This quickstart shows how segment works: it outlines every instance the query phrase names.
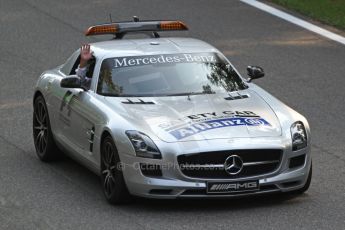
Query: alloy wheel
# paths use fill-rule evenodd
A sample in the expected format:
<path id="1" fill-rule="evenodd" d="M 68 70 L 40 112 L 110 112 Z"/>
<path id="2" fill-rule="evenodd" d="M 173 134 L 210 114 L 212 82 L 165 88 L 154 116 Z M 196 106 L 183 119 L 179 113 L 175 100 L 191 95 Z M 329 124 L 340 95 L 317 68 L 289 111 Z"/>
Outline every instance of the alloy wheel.
<path id="1" fill-rule="evenodd" d="M 103 150 L 103 155 L 102 160 L 103 166 L 102 175 L 104 178 L 103 183 L 105 195 L 110 198 L 114 190 L 116 181 L 115 180 L 116 163 L 115 158 L 114 148 L 111 142 L 107 141 L 104 143 Z"/>
<path id="2" fill-rule="evenodd" d="M 34 127 L 34 138 L 36 149 L 39 155 L 41 155 L 45 153 L 47 147 L 48 139 L 48 121 L 47 112 L 45 107 L 42 101 L 38 101 L 35 105 L 34 110 L 33 129 Z"/>

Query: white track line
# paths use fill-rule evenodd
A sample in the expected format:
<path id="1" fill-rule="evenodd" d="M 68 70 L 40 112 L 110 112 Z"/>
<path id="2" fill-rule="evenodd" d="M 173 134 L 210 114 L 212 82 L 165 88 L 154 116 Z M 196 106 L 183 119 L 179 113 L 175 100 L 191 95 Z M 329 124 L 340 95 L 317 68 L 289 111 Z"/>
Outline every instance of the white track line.
<path id="1" fill-rule="evenodd" d="M 289 14 L 270 6 L 258 1 L 254 0 L 239 0 L 242 2 L 250 5 L 264 11 L 297 25 L 311 31 L 335 41 L 336 41 L 345 45 L 345 37 L 339 35 L 324 29 L 320 27 L 303 20 Z"/>

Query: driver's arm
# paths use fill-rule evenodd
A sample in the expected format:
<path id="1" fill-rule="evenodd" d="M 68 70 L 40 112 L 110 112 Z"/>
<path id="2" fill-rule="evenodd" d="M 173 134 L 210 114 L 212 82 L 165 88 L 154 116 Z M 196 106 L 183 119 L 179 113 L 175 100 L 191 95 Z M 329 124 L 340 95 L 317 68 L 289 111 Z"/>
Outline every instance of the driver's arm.
<path id="1" fill-rule="evenodd" d="M 80 53 L 80 64 L 79 64 L 77 69 L 76 70 L 76 75 L 80 77 L 82 85 L 87 88 L 89 89 L 91 84 L 91 78 L 88 78 L 86 75 L 87 72 L 89 67 L 88 65 L 88 61 L 92 58 L 92 53 L 90 50 L 90 45 L 88 44 L 84 45 L 82 45 Z"/>

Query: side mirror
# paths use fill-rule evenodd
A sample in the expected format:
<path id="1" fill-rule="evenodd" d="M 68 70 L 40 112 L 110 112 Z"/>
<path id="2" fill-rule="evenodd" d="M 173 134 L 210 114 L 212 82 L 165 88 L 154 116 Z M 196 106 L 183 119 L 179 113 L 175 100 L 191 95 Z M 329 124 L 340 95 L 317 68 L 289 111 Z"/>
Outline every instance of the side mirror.
<path id="1" fill-rule="evenodd" d="M 265 74 L 263 69 L 261 67 L 255 66 L 248 66 L 247 69 L 247 74 L 249 77 L 247 81 L 250 82 L 254 79 L 258 79 L 264 77 Z"/>
<path id="2" fill-rule="evenodd" d="M 60 85 L 63 88 L 81 88 L 85 90 L 86 89 L 82 86 L 80 78 L 76 75 L 72 75 L 67 77 L 66 77 L 61 80 Z"/>

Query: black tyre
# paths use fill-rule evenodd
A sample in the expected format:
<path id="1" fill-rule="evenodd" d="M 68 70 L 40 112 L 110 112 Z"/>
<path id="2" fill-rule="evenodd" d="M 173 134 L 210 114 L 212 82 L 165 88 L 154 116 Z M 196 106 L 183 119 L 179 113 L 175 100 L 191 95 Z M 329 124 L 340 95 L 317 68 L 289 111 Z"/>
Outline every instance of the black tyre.
<path id="1" fill-rule="evenodd" d="M 47 107 L 43 96 L 39 96 L 34 100 L 33 123 L 33 134 L 34 142 L 36 153 L 40 160 L 47 162 L 57 159 L 59 154 L 59 150 L 54 141 L 53 136 L 51 129 L 49 117 Z"/>
<path id="2" fill-rule="evenodd" d="M 128 203 L 131 199 L 131 197 L 126 186 L 123 175 L 122 170 L 120 166 L 121 162 L 115 145 L 113 140 L 111 136 L 106 136 L 102 142 L 101 151 L 101 179 L 103 191 L 105 197 L 109 203 L 114 204 L 121 204 Z"/>

